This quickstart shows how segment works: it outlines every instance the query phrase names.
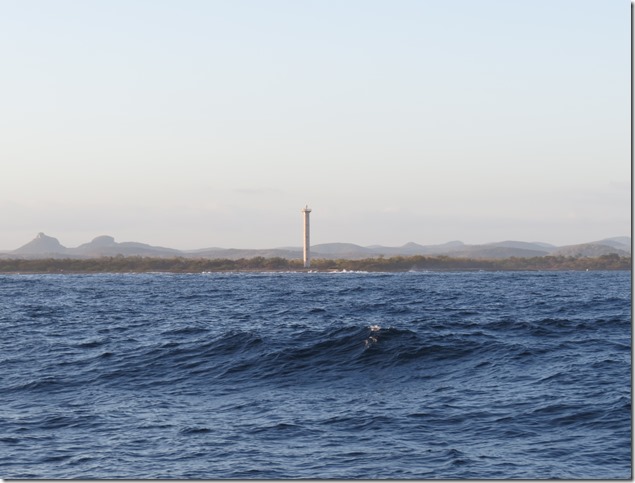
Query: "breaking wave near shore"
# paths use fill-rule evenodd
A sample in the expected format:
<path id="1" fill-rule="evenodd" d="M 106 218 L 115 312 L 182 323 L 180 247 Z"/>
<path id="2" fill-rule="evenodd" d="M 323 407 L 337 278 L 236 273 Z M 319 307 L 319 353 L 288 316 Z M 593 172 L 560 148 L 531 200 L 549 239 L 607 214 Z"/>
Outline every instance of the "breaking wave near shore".
<path id="1" fill-rule="evenodd" d="M 334 273 L 65 275 L 13 275 L 0 277 L 0 370 L 2 381 L 0 476 L 4 478 L 341 478 L 526 478 L 631 478 L 631 272 L 481 272 L 372 274 Z"/>

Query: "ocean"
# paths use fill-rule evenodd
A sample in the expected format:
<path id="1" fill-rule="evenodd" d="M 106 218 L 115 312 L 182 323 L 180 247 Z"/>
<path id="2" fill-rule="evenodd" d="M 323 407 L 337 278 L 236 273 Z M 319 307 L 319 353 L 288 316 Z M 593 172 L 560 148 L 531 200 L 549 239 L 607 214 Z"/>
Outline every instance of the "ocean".
<path id="1" fill-rule="evenodd" d="M 631 272 L 583 272 L 258 273 L 46 275 L 0 275 L 0 478 L 160 479 L 286 479 L 309 478 L 360 479 L 628 479 L 632 478 L 631 426 Z"/>

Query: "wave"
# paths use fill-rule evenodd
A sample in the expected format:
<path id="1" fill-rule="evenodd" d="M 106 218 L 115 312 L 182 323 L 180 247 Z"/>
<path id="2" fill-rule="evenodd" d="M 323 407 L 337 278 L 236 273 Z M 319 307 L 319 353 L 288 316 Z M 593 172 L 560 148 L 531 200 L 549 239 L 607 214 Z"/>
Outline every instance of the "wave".
<path id="1" fill-rule="evenodd" d="M 520 366 L 529 363 L 537 363 L 556 349 L 559 353 L 586 347 L 609 347 L 614 354 L 630 354 L 629 341 L 613 341 L 587 337 L 583 342 L 562 335 L 624 323 L 615 317 L 592 322 L 553 318 L 544 318 L 536 321 L 497 320 L 482 324 L 466 321 L 456 323 L 420 320 L 410 329 L 388 326 L 351 324 L 321 329 L 298 324 L 294 329 L 265 327 L 260 330 L 231 329 L 213 334 L 210 327 L 195 324 L 167 327 L 150 340 L 130 339 L 115 344 L 108 338 L 87 338 L 67 345 L 68 355 L 26 380 L 16 380 L 5 389 L 39 392 L 63 391 L 75 384 L 118 386 L 140 388 L 172 387 L 177 390 L 192 384 L 237 385 L 255 386 L 265 383 L 280 384 L 313 384 L 365 374 L 371 376 L 377 370 L 392 369 L 395 377 L 417 380 L 452 370 L 462 364 L 476 371 L 496 371 L 509 364 Z M 567 383 L 574 376 L 558 371 L 538 377 L 546 384 L 552 377 L 558 384 Z M 621 359 L 592 360 L 593 368 L 617 370 Z M 325 312 L 324 307 L 314 307 L 309 312 L 319 315 Z"/>
<path id="2" fill-rule="evenodd" d="M 141 388 L 173 386 L 177 388 L 197 381 L 209 384 L 244 384 L 281 383 L 311 384 L 389 368 L 403 368 L 408 375 L 413 371 L 406 370 L 413 365 L 427 368 L 467 361 L 474 365 L 482 361 L 478 353 L 490 354 L 500 351 L 515 353 L 526 351 L 526 347 L 498 341 L 480 334 L 444 334 L 424 336 L 408 329 L 391 327 L 347 325 L 328 329 L 301 329 L 278 339 L 270 333 L 266 336 L 256 331 L 229 330 L 212 338 L 206 328 L 186 327 L 164 331 L 160 341 L 150 345 L 136 340 L 136 349 L 116 352 L 101 342 L 90 341 L 80 344 L 89 354 L 75 361 L 75 369 L 68 360 L 63 384 L 58 378 L 45 377 L 20 384 L 12 389 L 50 391 L 67 384 L 100 384 Z M 190 338 L 176 338 L 184 335 Z"/>
<path id="3" fill-rule="evenodd" d="M 447 343 L 423 341 L 414 331 L 389 327 L 349 325 L 330 329 L 299 329 L 278 339 L 272 333 L 262 334 L 257 331 L 230 330 L 212 338 L 206 329 L 191 326 L 163 331 L 160 340 L 150 343 L 133 339 L 128 341 L 127 347 L 121 344 L 118 351 L 105 340 L 88 340 L 68 345 L 77 352 L 35 373 L 30 380 L 16 380 L 5 389 L 46 392 L 67 390 L 74 385 L 99 384 L 140 388 L 151 387 L 180 386 L 201 379 L 208 383 L 233 383 L 258 384 L 264 381 L 294 380 L 301 384 L 335 377 L 339 378 L 351 373 L 408 364 L 419 359 L 452 359 L 465 354 L 475 348 L 453 347 L 454 343 L 462 343 L 457 339 L 448 339 Z"/>

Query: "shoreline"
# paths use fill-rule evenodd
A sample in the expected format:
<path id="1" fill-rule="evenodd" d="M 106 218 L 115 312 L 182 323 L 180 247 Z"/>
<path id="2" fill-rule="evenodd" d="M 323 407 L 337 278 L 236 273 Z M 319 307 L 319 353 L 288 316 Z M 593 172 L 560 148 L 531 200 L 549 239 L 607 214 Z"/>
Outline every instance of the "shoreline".
<path id="1" fill-rule="evenodd" d="M 108 257 L 85 259 L 0 259 L 0 275 L 41 274 L 132 274 L 155 273 L 178 274 L 231 273 L 331 273 L 364 272 L 373 273 L 442 272 L 468 272 L 543 271 L 549 272 L 566 271 L 632 271 L 631 257 L 606 256 L 580 258 L 568 257 L 548 257 L 489 259 L 477 259 L 415 256 L 407 257 L 353 259 L 317 259 L 312 261 L 312 267 L 304 268 L 300 260 L 258 257 L 247 259 L 202 259 L 134 257 Z"/>

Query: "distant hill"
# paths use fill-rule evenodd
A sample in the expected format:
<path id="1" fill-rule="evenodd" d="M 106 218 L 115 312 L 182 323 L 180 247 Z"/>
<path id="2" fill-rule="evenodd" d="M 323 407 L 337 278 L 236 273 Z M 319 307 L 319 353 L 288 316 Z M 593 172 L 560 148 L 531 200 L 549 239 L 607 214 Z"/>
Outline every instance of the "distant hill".
<path id="1" fill-rule="evenodd" d="M 594 257 L 611 254 L 622 256 L 631 256 L 631 237 L 624 236 L 605 239 L 593 242 L 559 247 L 547 243 L 515 241 L 511 240 L 477 245 L 467 245 L 460 241 L 452 241 L 444 244 L 424 245 L 410 242 L 398 247 L 390 247 L 375 245 L 366 247 L 350 243 L 329 243 L 313 245 L 311 249 L 312 259 L 345 259 L 356 260 L 368 258 L 404 256 L 446 256 L 456 258 L 488 259 L 525 258 L 540 257 L 549 255 L 569 257 Z M 127 256 L 170 258 L 175 257 L 221 259 L 237 260 L 260 257 L 271 258 L 297 259 L 302 257 L 302 247 L 289 247 L 265 249 L 244 249 L 210 248 L 183 251 L 136 242 L 116 242 L 112 236 L 105 235 L 96 237 L 92 241 L 73 248 L 66 248 L 55 238 L 39 233 L 34 239 L 16 250 L 0 253 L 0 258 L 89 258 Z"/>
<path id="2" fill-rule="evenodd" d="M 555 250 L 552 255 L 556 256 L 579 257 L 596 257 L 604 255 L 615 254 L 626 257 L 631 255 L 630 250 L 628 251 L 617 248 L 610 245 L 595 243 L 584 243 L 586 244 L 581 244 L 562 247 Z"/>
<path id="3" fill-rule="evenodd" d="M 505 241 L 501 242 L 489 243 L 484 246 L 495 247 L 500 247 L 516 249 L 545 252 L 549 253 L 553 251 L 558 248 L 556 246 L 544 243 L 533 243 L 518 241 Z"/>
<path id="4" fill-rule="evenodd" d="M 171 257 L 181 256 L 182 252 L 175 249 L 156 247 L 141 243 L 133 242 L 116 243 L 112 236 L 100 236 L 87 243 L 75 248 L 69 248 L 64 246 L 55 238 L 39 233 L 34 239 L 16 250 L 1 254 L 2 258 L 92 258 L 123 255 L 121 256 Z"/>
<path id="5" fill-rule="evenodd" d="M 31 256 L 35 255 L 45 257 L 47 256 L 52 257 L 63 255 L 68 255 L 67 248 L 60 244 L 58 239 L 48 236 L 40 232 L 34 239 L 14 251 L 9 253 L 18 255 Z"/>
<path id="6" fill-rule="evenodd" d="M 312 257 L 315 258 L 334 258 L 349 259 L 372 257 L 376 252 L 372 249 L 349 243 L 329 243 L 327 244 L 318 244 L 311 247 Z"/>
<path id="7" fill-rule="evenodd" d="M 98 236 L 90 242 L 73 249 L 67 249 L 70 253 L 84 257 L 92 257 L 115 256 L 119 255 L 128 256 L 170 257 L 181 256 L 182 252 L 178 250 L 174 249 L 153 246 L 146 244 L 134 242 L 127 242 L 117 243 L 113 237 L 109 236 Z"/>
<path id="8" fill-rule="evenodd" d="M 448 256 L 464 258 L 481 259 L 500 259 L 516 257 L 517 258 L 523 258 L 542 257 L 550 254 L 549 252 L 542 250 L 537 250 L 500 246 L 487 246 L 475 245 L 473 246 L 469 246 L 465 249 L 446 254 Z"/>
<path id="9" fill-rule="evenodd" d="M 631 253 L 631 237 L 615 237 L 613 238 L 605 239 L 591 243 L 598 245 L 602 245 L 609 246 Z"/>
<path id="10" fill-rule="evenodd" d="M 412 242 L 407 243 L 399 247 L 388 247 L 376 245 L 369 247 L 374 254 L 388 256 L 424 255 L 445 254 L 462 249 L 466 246 L 463 242 L 457 241 L 452 241 L 443 244 L 435 245 L 422 245 Z"/>

